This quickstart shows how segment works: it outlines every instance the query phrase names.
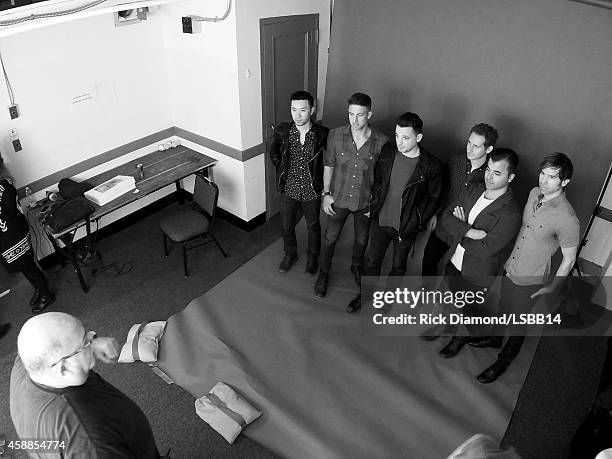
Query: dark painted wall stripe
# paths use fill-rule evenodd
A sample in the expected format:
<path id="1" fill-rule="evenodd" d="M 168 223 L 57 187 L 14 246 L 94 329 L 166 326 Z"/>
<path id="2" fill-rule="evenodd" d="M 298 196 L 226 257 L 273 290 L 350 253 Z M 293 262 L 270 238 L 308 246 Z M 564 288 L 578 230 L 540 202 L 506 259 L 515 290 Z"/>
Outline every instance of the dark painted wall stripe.
<path id="1" fill-rule="evenodd" d="M 247 161 L 265 152 L 265 143 L 258 144 L 242 151 L 213 140 L 178 127 L 170 127 L 107 151 L 37 180 L 27 185 L 34 192 L 53 186 L 63 178 L 69 178 L 134 151 L 170 137 L 174 135 L 243 162 Z M 21 199 L 25 196 L 25 186 L 18 189 L 18 194 Z"/>

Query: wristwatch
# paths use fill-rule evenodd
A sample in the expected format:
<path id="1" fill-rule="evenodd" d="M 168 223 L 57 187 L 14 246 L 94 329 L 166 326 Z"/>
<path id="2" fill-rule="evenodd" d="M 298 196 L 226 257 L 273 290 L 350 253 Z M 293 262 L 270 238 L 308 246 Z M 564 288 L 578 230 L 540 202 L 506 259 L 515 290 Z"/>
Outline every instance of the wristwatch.
<path id="1" fill-rule="evenodd" d="M 331 195 L 331 192 L 329 191 L 322 191 L 322 192 L 321 196 L 323 197 L 329 195 Z"/>

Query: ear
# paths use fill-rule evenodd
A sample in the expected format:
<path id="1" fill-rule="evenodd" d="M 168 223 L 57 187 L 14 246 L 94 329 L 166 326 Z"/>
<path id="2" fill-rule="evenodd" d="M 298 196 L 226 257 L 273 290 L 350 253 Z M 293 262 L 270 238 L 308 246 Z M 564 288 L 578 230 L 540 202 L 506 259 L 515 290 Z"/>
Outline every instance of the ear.
<path id="1" fill-rule="evenodd" d="M 369 111 L 367 117 L 368 120 L 371 119 L 372 115 L 373 115 L 373 112 L 371 111 Z"/>
<path id="2" fill-rule="evenodd" d="M 508 180 L 508 184 L 509 183 L 513 181 L 515 177 L 515 173 L 511 173 L 509 176 Z"/>
<path id="3" fill-rule="evenodd" d="M 485 151 L 487 155 L 488 154 L 491 153 L 494 147 L 492 146 L 488 146 L 490 147 L 487 147 Z"/>
<path id="4" fill-rule="evenodd" d="M 421 133 L 417 135 L 416 138 L 417 142 L 421 142 L 422 138 L 423 138 L 423 134 Z"/>
<path id="5" fill-rule="evenodd" d="M 312 108 L 311 106 L 310 112 L 311 117 L 315 112 L 315 106 L 314 106 Z"/>
<path id="6" fill-rule="evenodd" d="M 570 179 L 564 179 L 561 183 L 562 188 L 566 187 L 567 185 L 570 181 Z"/>

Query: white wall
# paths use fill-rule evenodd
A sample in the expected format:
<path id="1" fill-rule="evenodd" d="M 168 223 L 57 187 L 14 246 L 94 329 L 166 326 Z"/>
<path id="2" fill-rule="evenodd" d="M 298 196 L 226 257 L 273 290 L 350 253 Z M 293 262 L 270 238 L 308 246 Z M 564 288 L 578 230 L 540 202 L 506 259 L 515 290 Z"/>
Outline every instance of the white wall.
<path id="1" fill-rule="evenodd" d="M 10 104 L 4 84 L 0 84 L 0 133 L 2 153 L 19 187 L 106 151 L 168 127 L 172 125 L 165 57 L 162 51 L 161 17 L 152 14 L 148 20 L 131 26 L 115 27 L 113 14 L 106 14 L 25 32 L 0 39 L 0 48 L 20 112 L 20 117 L 11 121 L 6 107 Z M 8 128 L 17 128 L 24 149 L 16 154 L 8 137 Z M 90 92 L 92 99 L 74 104 L 73 97 Z"/>
<path id="2" fill-rule="evenodd" d="M 211 17 L 224 15 L 227 0 L 187 0 L 155 8 L 146 22 L 115 28 L 112 14 L 105 14 L 37 29 L 0 39 L 0 47 L 21 114 L 17 120 L 11 121 L 7 110 L 8 98 L 0 82 L 0 149 L 20 187 L 116 147 L 174 125 L 242 151 L 262 142 L 259 18 L 319 12 L 320 26 L 318 94 L 318 116 L 322 117 L 329 38 L 329 0 L 232 0 L 232 8 L 228 18 L 219 22 L 202 22 L 203 32 L 191 35 L 182 33 L 180 17 L 190 15 Z M 247 221 L 265 211 L 265 176 L 263 155 L 242 162 L 188 142 L 184 144 L 219 160 L 213 172 L 220 188 L 219 207 Z M 8 136 L 9 127 L 18 129 L 24 150 L 14 154 Z M 90 92 L 93 99 L 74 104 L 73 97 Z"/>

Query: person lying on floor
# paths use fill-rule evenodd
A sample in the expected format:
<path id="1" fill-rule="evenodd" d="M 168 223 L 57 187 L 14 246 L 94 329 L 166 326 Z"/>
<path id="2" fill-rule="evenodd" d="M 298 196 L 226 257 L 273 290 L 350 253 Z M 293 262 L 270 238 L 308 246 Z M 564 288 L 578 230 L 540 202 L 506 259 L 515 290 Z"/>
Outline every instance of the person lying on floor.
<path id="1" fill-rule="evenodd" d="M 115 361 L 119 354 L 115 338 L 97 337 L 95 332 L 85 330 L 81 322 L 69 314 L 57 312 L 49 312 L 31 318 L 23 326 L 18 337 L 18 353 L 11 373 L 10 384 L 10 413 L 18 435 L 22 439 L 43 439 L 53 441 L 52 451 L 47 450 L 39 457 L 136 458 L 160 458 L 149 422 L 139 406 L 92 370 L 97 359 L 107 363 Z"/>

